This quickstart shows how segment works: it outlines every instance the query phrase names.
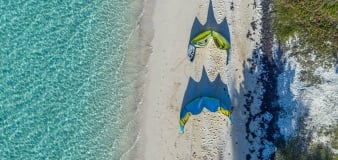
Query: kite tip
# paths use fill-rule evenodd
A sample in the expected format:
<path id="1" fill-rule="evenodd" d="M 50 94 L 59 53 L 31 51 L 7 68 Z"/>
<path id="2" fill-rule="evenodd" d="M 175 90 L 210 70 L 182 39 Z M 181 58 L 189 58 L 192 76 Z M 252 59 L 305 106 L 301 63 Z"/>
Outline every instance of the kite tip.
<path id="1" fill-rule="evenodd" d="M 180 125 L 180 132 L 183 133 L 184 133 L 184 126 Z"/>
<path id="2" fill-rule="evenodd" d="M 229 119 L 231 124 L 235 123 L 234 122 L 232 114 L 230 114 Z"/>

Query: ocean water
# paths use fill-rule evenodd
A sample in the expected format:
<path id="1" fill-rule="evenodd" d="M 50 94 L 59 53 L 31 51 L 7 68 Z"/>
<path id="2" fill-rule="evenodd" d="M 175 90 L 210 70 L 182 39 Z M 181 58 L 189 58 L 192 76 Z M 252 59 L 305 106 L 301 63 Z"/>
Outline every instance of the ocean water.
<path id="1" fill-rule="evenodd" d="M 128 68 L 126 61 L 131 40 L 135 42 L 137 21 L 142 9 L 142 2 L 130 0 L 73 0 L 67 1 L 57 0 L 47 1 L 25 0 L 0 0 L 0 159 L 124 159 L 128 159 L 133 149 L 133 144 L 136 138 L 135 128 L 136 124 L 133 102 L 127 101 L 132 93 L 133 85 L 128 79 Z"/>

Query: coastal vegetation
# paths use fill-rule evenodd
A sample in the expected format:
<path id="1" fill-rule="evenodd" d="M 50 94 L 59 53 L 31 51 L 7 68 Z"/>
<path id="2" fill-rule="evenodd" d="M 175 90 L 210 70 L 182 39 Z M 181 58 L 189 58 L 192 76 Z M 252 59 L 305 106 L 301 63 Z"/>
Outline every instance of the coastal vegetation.
<path id="1" fill-rule="evenodd" d="M 291 50 L 292 54 L 291 55 L 296 57 L 297 61 L 303 66 L 303 70 L 301 74 L 301 81 L 310 83 L 311 84 L 316 84 L 321 83 L 321 78 L 317 75 L 315 75 L 315 69 L 319 67 L 330 68 L 337 64 L 338 38 L 338 4 L 337 0 L 324 0 L 320 1 L 316 0 L 274 0 L 273 2 L 272 26 L 272 30 L 277 40 L 285 50 Z M 297 39 L 296 44 L 293 44 L 287 48 L 285 44 L 289 39 Z"/>
<path id="2" fill-rule="evenodd" d="M 283 42 L 287 40 L 291 36 L 297 34 L 300 38 L 301 44 L 317 51 L 317 55 L 319 56 L 322 54 L 336 54 L 338 49 L 338 4 L 337 0 L 324 0 L 320 1 L 316 0 L 273 0 L 273 23 L 272 28 L 277 37 L 277 39 Z"/>

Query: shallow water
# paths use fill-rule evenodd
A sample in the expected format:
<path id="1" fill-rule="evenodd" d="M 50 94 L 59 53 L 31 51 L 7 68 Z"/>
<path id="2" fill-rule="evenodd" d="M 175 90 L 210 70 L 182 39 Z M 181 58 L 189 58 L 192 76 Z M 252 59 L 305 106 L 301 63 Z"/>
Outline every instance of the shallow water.
<path id="1" fill-rule="evenodd" d="M 125 102 L 131 88 L 127 80 L 125 59 L 127 54 L 128 46 L 137 22 L 137 17 L 141 11 L 141 2 L 133 2 L 132 0 L 84 1 L 75 0 L 66 2 L 58 1 L 48 1 L 20 0 L 18 1 L 0 1 L 0 150 L 0 159 L 118 159 L 128 151 L 136 137 L 133 133 L 134 124 L 133 115 Z"/>

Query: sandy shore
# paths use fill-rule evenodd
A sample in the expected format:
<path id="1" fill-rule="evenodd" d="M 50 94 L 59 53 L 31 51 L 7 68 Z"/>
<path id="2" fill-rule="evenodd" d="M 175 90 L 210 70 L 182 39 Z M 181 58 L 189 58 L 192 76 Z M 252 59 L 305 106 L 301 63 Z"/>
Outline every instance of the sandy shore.
<path id="1" fill-rule="evenodd" d="M 253 2 L 216 0 L 212 0 L 214 16 L 218 24 L 226 18 L 230 32 L 231 48 L 228 52 L 217 49 L 214 43 L 210 43 L 205 49 L 198 49 L 194 62 L 190 62 L 187 57 L 187 49 L 195 17 L 203 24 L 207 22 L 209 0 L 172 0 L 168 1 L 158 0 L 153 3 L 153 14 L 152 19 L 154 31 L 154 36 L 151 44 L 152 52 L 148 61 L 143 98 L 139 113 L 141 119 L 140 126 L 140 138 L 137 151 L 140 159 L 245 159 L 250 150 L 249 143 L 246 139 L 247 134 L 245 124 L 247 117 L 244 106 L 246 97 L 244 95 L 248 91 L 259 92 L 260 86 L 246 84 L 254 83 L 255 74 L 249 74 L 247 59 L 251 57 L 256 45 L 260 38 L 258 23 L 254 28 L 251 23 L 259 19 L 259 11 Z M 203 65 L 209 78 L 212 82 L 219 73 L 222 82 L 228 86 L 228 90 L 232 103 L 232 109 L 234 120 L 232 125 L 228 118 L 219 113 L 214 113 L 204 110 L 200 115 L 192 116 L 186 125 L 186 131 L 183 135 L 179 130 L 179 116 L 182 103 L 190 78 L 198 82 L 201 78 Z"/>

